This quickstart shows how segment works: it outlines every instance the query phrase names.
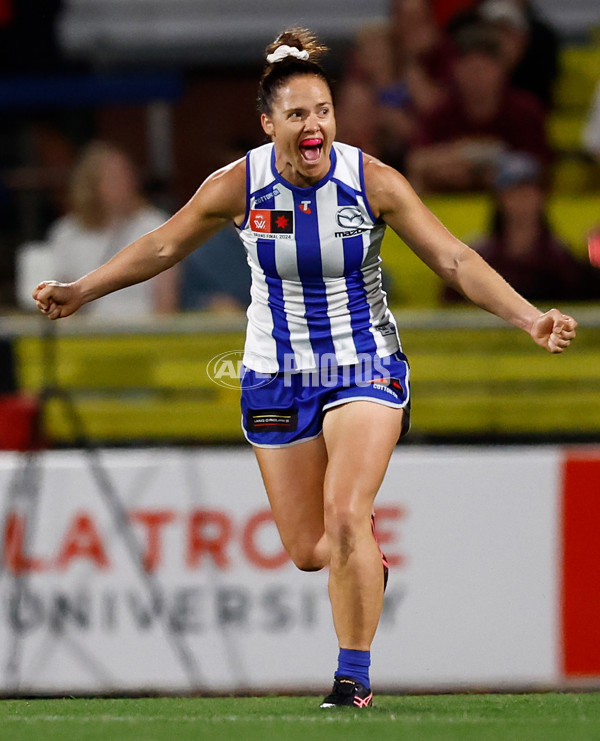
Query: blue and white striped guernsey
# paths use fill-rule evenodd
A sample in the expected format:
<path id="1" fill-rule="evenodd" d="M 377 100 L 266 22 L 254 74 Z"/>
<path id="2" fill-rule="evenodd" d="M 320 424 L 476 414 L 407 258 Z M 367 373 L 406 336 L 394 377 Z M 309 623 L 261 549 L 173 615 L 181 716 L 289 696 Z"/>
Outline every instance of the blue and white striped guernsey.
<path id="1" fill-rule="evenodd" d="M 380 248 L 386 224 L 374 217 L 366 198 L 361 150 L 336 142 L 331 149 L 331 167 L 327 176 L 313 186 L 305 188 L 293 186 L 276 172 L 274 144 L 267 144 L 250 151 L 247 156 L 247 211 L 239 233 L 246 250 L 252 276 L 251 301 L 243 363 L 249 368 L 261 372 L 312 370 L 325 364 L 354 365 L 367 353 L 385 357 L 400 349 L 400 340 L 381 284 Z"/>

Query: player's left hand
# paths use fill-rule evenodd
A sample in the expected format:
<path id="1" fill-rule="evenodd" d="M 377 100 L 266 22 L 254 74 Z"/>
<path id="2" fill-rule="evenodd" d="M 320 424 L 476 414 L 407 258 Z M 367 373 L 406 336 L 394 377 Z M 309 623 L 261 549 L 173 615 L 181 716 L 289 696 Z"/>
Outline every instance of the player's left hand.
<path id="1" fill-rule="evenodd" d="M 552 353 L 562 353 L 570 344 L 576 335 L 577 322 L 573 317 L 566 315 L 556 309 L 552 309 L 547 312 L 540 315 L 534 322 L 530 331 L 530 335 L 536 343 L 547 350 Z"/>

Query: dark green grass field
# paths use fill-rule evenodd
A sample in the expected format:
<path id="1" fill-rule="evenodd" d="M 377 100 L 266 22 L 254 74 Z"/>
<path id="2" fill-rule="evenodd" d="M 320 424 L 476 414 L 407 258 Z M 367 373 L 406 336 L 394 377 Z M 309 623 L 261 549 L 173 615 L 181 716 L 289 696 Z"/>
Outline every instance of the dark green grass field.
<path id="1" fill-rule="evenodd" d="M 516 741 L 597 741 L 600 737 L 600 693 L 544 693 L 540 694 L 491 694 L 416 696 L 378 696 L 376 707 L 366 711 L 347 709 L 319 710 L 317 697 L 206 698 L 62 699 L 0 700 L 0 741 L 201 741 L 267 741 L 271 739 L 286 741 L 356 741 L 368 738 L 378 741 L 494 741 L 498 739 Z"/>

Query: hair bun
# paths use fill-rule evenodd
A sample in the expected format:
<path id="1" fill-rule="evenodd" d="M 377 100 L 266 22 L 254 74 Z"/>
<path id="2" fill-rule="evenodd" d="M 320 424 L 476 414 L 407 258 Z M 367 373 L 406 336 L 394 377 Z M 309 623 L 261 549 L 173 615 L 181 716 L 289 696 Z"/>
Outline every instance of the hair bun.
<path id="1" fill-rule="evenodd" d="M 327 51 L 327 47 L 320 43 L 316 36 L 308 29 L 300 27 L 289 27 L 279 34 L 275 41 L 268 45 L 265 51 L 266 55 L 266 60 L 269 65 L 274 64 L 289 56 L 304 61 L 309 60 L 318 63 L 320 59 Z M 272 57 L 277 54 L 277 58 Z"/>

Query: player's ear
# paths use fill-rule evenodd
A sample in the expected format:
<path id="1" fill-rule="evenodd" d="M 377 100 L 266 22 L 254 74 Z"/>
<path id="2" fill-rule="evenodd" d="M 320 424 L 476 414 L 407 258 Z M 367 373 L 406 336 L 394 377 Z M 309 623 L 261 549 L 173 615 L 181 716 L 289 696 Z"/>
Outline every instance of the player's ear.
<path id="1" fill-rule="evenodd" d="M 274 137 L 274 125 L 272 120 L 267 114 L 263 113 L 261 115 L 261 125 L 263 129 L 268 136 L 272 138 Z"/>

